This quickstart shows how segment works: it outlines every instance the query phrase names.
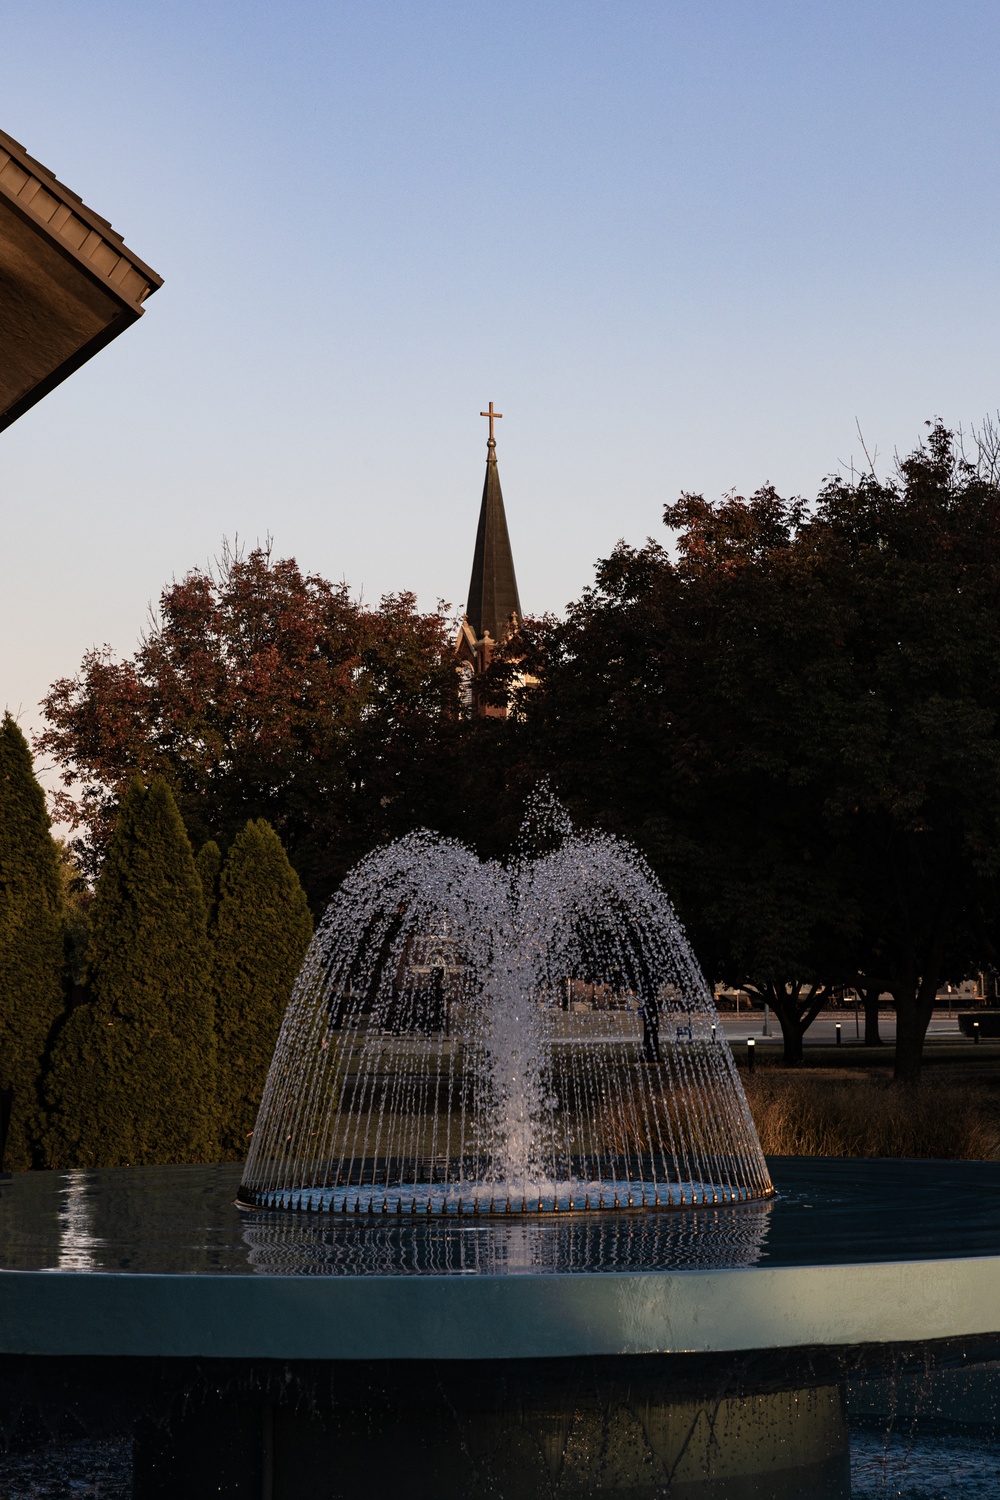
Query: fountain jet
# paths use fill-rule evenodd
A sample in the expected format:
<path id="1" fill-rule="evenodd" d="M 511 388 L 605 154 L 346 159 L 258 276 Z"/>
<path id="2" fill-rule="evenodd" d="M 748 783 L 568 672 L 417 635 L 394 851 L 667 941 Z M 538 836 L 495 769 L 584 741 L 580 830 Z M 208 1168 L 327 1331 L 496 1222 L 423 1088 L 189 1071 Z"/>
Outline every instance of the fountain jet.
<path id="1" fill-rule="evenodd" d="M 546 853 L 521 854 L 509 865 L 482 861 L 457 842 L 419 831 L 369 855 L 344 880 L 315 935 L 284 1018 L 239 1190 L 242 1206 L 356 1215 L 523 1215 L 699 1207 L 767 1198 L 773 1189 L 735 1065 L 706 984 L 668 898 L 637 850 L 607 834 L 578 834 L 560 811 Z"/>

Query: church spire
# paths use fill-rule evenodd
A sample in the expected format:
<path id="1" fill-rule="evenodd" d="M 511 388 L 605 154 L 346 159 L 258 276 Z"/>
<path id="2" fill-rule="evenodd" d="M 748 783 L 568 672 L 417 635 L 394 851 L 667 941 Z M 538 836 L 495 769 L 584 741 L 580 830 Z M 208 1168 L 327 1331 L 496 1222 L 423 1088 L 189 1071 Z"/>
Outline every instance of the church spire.
<path id="1" fill-rule="evenodd" d="M 509 627 L 512 615 L 520 619 L 521 612 L 497 463 L 494 423 L 503 414 L 495 412 L 492 400 L 487 411 L 481 413 L 490 423 L 486 469 L 466 615 L 467 620 L 478 641 L 488 633 L 494 642 L 499 642 Z"/>

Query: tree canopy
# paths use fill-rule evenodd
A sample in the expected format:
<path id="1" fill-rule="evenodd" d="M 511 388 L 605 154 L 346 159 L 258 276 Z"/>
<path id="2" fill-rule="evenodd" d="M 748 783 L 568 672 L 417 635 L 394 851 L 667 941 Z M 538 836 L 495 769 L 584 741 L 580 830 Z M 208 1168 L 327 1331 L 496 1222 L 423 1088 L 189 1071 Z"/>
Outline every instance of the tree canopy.
<path id="1" fill-rule="evenodd" d="M 378 840 L 419 822 L 439 785 L 440 750 L 457 717 L 453 652 L 446 613 L 419 614 L 412 594 L 388 595 L 373 609 L 352 598 L 346 584 L 336 585 L 258 547 L 245 555 L 227 551 L 215 572 L 195 570 L 163 590 L 158 614 L 133 657 L 119 661 L 108 648 L 88 652 L 76 676 L 56 682 L 44 702 L 47 725 L 37 748 L 56 757 L 64 780 L 57 811 L 77 828 L 80 858 L 96 874 L 109 841 L 122 795 L 132 776 L 163 775 L 175 796 L 195 848 L 214 838 L 226 849 L 249 819 L 265 818 L 278 832 L 314 902 L 321 905 L 344 872 Z"/>
<path id="2" fill-rule="evenodd" d="M 580 822 L 601 825 L 637 842 L 668 886 L 708 976 L 754 988 L 776 1008 L 791 1062 L 818 1004 L 838 985 L 894 994 L 898 1014 L 897 1076 L 915 1079 L 935 989 L 997 960 L 1000 853 L 1000 463 L 969 463 L 939 422 L 892 476 L 833 476 L 811 503 L 764 488 L 748 498 L 685 495 L 664 510 L 672 542 L 617 547 L 564 619 L 532 619 L 496 651 L 480 697 L 514 709 L 506 720 L 462 713 L 446 614 L 418 614 L 410 594 L 383 599 L 376 609 L 265 550 L 226 556 L 216 574 L 196 571 L 163 592 L 159 615 L 132 659 L 91 652 L 75 677 L 56 683 L 46 701 L 48 727 L 39 744 L 62 765 L 63 807 L 82 827 L 82 855 L 97 870 L 130 775 L 162 773 L 175 793 L 192 841 L 228 849 L 248 822 L 266 819 L 282 840 L 316 910 L 355 860 L 381 840 L 423 824 L 471 841 L 484 854 L 507 852 L 529 787 L 546 776 Z"/>
<path id="3" fill-rule="evenodd" d="M 617 548 L 565 622 L 539 621 L 496 658 L 494 692 L 510 693 L 527 670 L 537 684 L 519 691 L 522 754 L 553 782 L 577 814 L 635 838 L 668 883 L 709 973 L 741 983 L 784 987 L 783 1024 L 793 1057 L 803 984 L 873 982 L 894 994 L 898 1014 L 897 1077 L 915 1079 L 934 993 L 943 981 L 996 961 L 1000 858 L 1000 489 L 957 453 L 952 435 L 938 423 L 891 480 L 831 478 L 812 506 L 765 489 L 748 499 L 687 496 L 665 510 L 665 523 L 678 534 L 675 559 L 661 544 Z"/>

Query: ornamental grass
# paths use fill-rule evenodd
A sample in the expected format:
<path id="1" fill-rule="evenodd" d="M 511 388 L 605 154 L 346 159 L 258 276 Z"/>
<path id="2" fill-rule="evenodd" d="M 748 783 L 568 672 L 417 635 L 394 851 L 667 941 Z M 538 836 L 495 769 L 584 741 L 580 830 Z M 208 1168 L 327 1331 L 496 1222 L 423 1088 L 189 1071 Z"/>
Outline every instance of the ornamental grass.
<path id="1" fill-rule="evenodd" d="M 1000 1079 L 926 1069 L 917 1089 L 895 1084 L 889 1076 L 842 1069 L 785 1069 L 767 1066 L 742 1079 L 764 1152 L 769 1155 L 795 1155 L 1000 1160 Z"/>

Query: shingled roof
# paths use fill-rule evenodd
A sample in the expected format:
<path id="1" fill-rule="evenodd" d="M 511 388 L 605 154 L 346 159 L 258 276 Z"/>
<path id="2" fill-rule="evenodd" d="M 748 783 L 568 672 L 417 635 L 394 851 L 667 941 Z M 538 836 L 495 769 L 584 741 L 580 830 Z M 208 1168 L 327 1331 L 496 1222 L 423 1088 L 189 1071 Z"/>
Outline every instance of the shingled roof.
<path id="1" fill-rule="evenodd" d="M 127 248 L 119 234 L 12 138 L 0 130 L 0 432 L 142 315 L 144 300 L 162 284 L 162 278 Z"/>

